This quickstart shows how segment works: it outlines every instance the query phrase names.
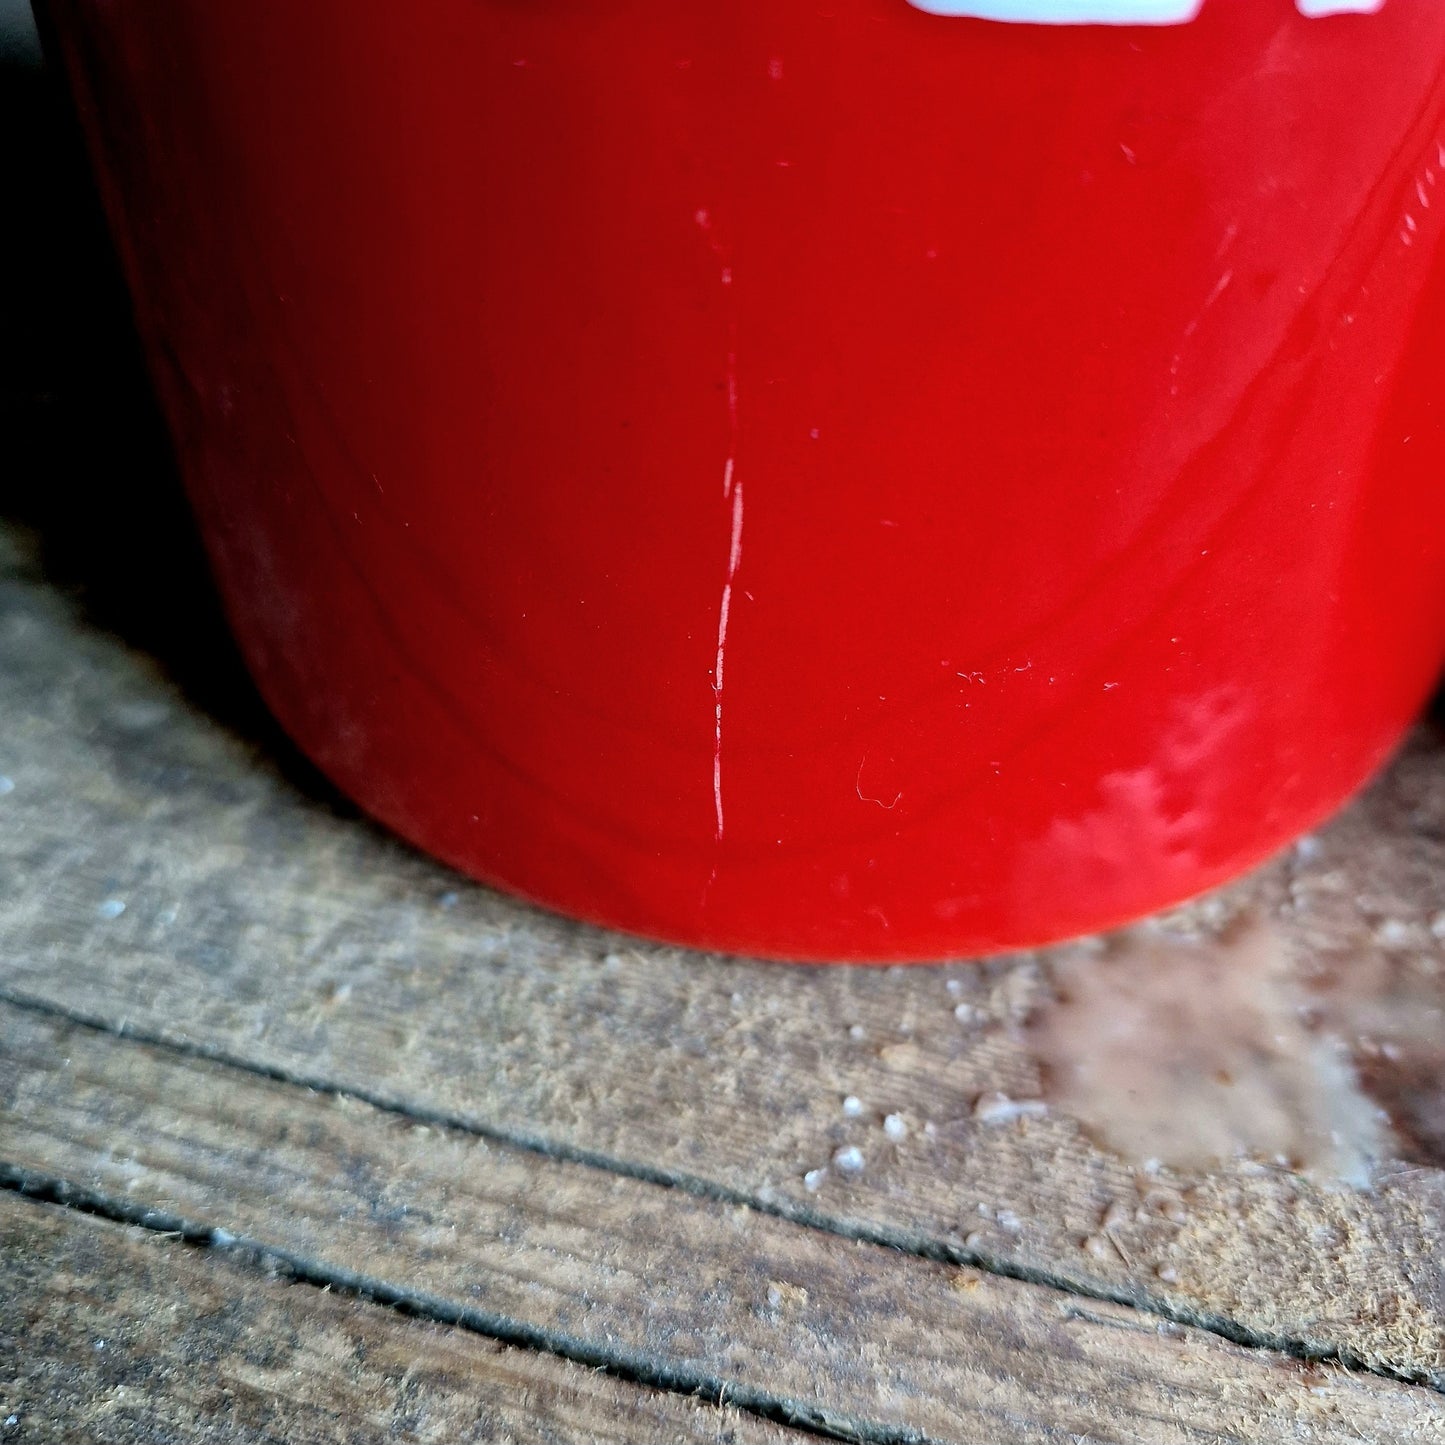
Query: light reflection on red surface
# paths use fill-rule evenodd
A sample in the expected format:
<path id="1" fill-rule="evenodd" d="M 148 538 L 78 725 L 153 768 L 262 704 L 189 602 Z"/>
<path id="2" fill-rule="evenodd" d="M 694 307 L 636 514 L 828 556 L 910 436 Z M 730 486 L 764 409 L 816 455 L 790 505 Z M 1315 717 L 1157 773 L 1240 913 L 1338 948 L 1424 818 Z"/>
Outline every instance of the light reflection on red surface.
<path id="1" fill-rule="evenodd" d="M 475 875 L 581 917 L 688 943 L 796 958 L 911 958 L 1033 943 L 1110 925 L 1232 877 L 1334 808 L 1382 759 L 1432 683 L 1445 635 L 1445 457 L 1439 413 L 1445 309 L 1439 218 L 1445 207 L 1445 11 L 1431 0 L 1392 0 L 1379 15 L 1306 20 L 1285 4 L 1216 0 L 1181 28 L 1043 29 L 928 16 L 899 0 L 742 0 L 727 6 L 438 0 L 411 13 L 370 0 L 222 3 L 55 3 L 179 452 L 237 630 L 266 696 L 303 748 L 380 819 Z"/>

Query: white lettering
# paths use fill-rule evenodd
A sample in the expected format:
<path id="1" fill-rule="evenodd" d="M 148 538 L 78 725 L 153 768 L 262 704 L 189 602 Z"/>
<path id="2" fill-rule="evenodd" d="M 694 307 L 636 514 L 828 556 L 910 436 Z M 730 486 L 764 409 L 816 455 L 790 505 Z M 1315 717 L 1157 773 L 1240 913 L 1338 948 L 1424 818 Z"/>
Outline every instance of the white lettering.
<path id="1" fill-rule="evenodd" d="M 1180 23 L 1195 19 L 1203 0 L 911 0 L 917 7 L 932 14 L 968 17 L 995 21 L 1054 24 L 1166 25 Z"/>
<path id="2" fill-rule="evenodd" d="M 1205 0 L 910 0 L 917 8 L 936 15 L 965 17 L 1004 22 L 1065 25 L 1168 25 L 1189 22 L 1197 17 Z M 1298 11 L 1306 17 L 1315 18 L 1347 13 L 1372 14 L 1382 9 L 1385 0 L 1295 0 Z"/>

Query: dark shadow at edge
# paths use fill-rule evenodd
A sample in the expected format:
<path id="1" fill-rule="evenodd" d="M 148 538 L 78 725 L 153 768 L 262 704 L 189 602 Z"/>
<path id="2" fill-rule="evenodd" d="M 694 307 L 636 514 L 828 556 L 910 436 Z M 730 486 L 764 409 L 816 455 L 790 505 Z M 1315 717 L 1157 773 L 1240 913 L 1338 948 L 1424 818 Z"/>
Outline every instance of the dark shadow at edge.
<path id="1" fill-rule="evenodd" d="M 271 765 L 309 800 L 349 817 L 359 812 L 289 741 L 262 702 L 228 628 L 180 482 L 134 327 L 129 299 L 110 240 L 69 94 L 56 70 L 0 65 L 0 133 L 9 138 L 0 175 L 9 223 L 0 228 L 0 432 L 7 450 L 0 468 L 0 520 L 34 534 L 44 581 L 76 599 L 89 623 L 150 656 L 192 704 L 264 754 Z"/>

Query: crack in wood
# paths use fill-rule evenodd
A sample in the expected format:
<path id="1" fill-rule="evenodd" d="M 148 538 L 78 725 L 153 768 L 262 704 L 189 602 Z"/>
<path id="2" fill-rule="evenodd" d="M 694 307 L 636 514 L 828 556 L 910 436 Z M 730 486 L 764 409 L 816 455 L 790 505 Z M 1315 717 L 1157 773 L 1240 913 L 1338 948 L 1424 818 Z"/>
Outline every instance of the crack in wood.
<path id="1" fill-rule="evenodd" d="M 71 1181 L 0 1160 L 0 1190 L 43 1204 L 55 1205 L 114 1223 L 140 1228 L 193 1248 L 214 1250 L 245 1259 L 299 1284 L 346 1295 L 413 1318 L 466 1331 L 603 1372 L 628 1383 L 728 1407 L 818 1438 L 850 1442 L 854 1445 L 938 1445 L 929 1435 L 911 1429 L 891 1427 L 805 1404 L 703 1373 L 679 1370 L 652 1356 L 625 1349 L 604 1350 L 576 1336 L 535 1326 L 499 1313 L 457 1304 L 429 1292 L 402 1288 L 385 1280 L 311 1259 L 293 1250 L 96 1191 Z"/>
<path id="2" fill-rule="evenodd" d="M 1096 1287 L 1012 1261 L 950 1245 L 910 1232 L 845 1222 L 768 1192 L 736 1190 L 695 1175 L 654 1167 L 463 1116 L 419 1107 L 381 1093 L 340 1086 L 326 1079 L 256 1062 L 214 1047 L 111 1021 L 1 987 L 0 1003 L 85 1030 L 333 1098 L 354 1100 L 409 1123 L 450 1130 L 557 1162 L 576 1165 L 729 1206 L 744 1207 L 806 1229 L 1055 1291 L 1067 1301 L 1086 1300 L 1133 1309 L 1143 1317 L 1203 1331 L 1244 1349 L 1275 1352 L 1314 1365 L 1329 1365 L 1445 1394 L 1445 1384 L 1424 1373 L 1375 1364 L 1346 1349 L 1247 1329 L 1227 1317 L 1173 1305 L 1140 1293 Z M 155 1212 L 53 1179 L 69 1193 L 56 1201 L 163 1233 L 178 1229 L 189 1244 L 229 1247 L 229 1238 L 218 1241 L 212 1228 L 150 1222 Z M 916 1445 L 927 1437 L 848 1420 L 843 1427 L 797 1404 L 785 1406 L 798 1411 L 798 1418 L 766 1415 L 767 1404 L 753 1413 L 833 1438 L 854 1439 L 874 1445 Z M 429 1295 L 414 1295 L 378 1280 L 363 1286 L 331 1283 L 361 1293 L 375 1286 L 378 1302 L 418 1298 L 454 1314 L 459 1308 Z M 331 1268 L 253 1241 L 247 1244 L 289 1268 L 309 1268 L 330 1279 Z M 31 1193 L 28 1187 L 7 1181 L 31 1177 L 16 1165 L 0 1164 L 0 1187 Z M 742 1404 L 736 1384 L 711 1380 L 732 1404 Z M 504 1322 L 541 1340 L 553 1338 L 546 1330 Z M 591 1363 L 592 1347 L 574 1340 Z M 457 1323 L 449 1313 L 433 1316 L 442 1323 Z M 92 1198 L 98 1202 L 94 1208 L 75 1202 Z M 106 1214 L 108 1208 L 124 1209 L 124 1214 Z M 43 1188 L 49 1176 L 35 1175 Z"/>

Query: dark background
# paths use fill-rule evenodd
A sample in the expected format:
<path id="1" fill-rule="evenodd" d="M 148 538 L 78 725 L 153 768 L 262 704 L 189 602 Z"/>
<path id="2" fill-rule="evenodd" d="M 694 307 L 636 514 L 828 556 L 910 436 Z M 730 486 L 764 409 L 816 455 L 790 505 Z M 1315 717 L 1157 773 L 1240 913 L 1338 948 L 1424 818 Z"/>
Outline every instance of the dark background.
<path id="1" fill-rule="evenodd" d="M 353 812 L 283 737 L 256 693 L 230 637 L 188 509 L 143 362 L 120 269 L 109 239 L 64 78 L 45 64 L 23 0 L 0 0 L 0 196 L 0 438 L 0 526 L 22 527 L 35 541 L 46 580 L 77 597 L 90 622 L 153 656 L 192 702 L 255 744 L 303 791 L 334 808 Z"/>

